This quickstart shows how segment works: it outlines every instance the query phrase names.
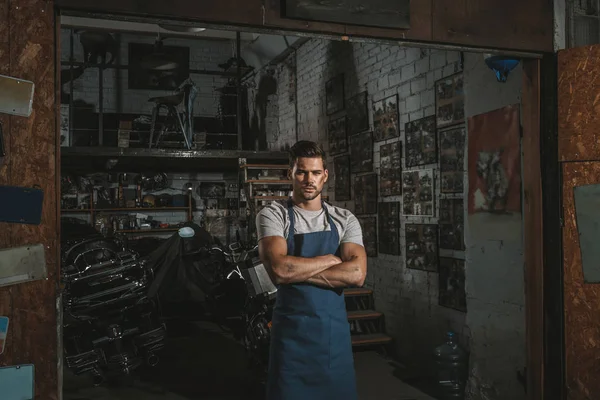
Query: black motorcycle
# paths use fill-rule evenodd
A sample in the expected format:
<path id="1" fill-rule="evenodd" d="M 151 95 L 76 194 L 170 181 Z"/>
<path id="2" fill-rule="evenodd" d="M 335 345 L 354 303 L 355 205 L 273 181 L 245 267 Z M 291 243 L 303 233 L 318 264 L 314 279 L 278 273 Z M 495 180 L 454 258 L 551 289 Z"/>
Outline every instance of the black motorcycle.
<path id="1" fill-rule="evenodd" d="M 66 364 L 75 374 L 91 373 L 97 385 L 102 383 L 106 377 L 128 375 L 144 363 L 152 366 L 158 363 L 158 352 L 164 345 L 167 330 L 161 321 L 157 303 L 147 296 L 147 289 L 153 278 L 153 271 L 137 253 L 126 248 L 124 243 L 115 238 L 107 238 L 100 234 L 92 227 L 72 219 L 62 219 L 61 278 L 64 289 L 62 294 L 64 351 Z"/>
<path id="2" fill-rule="evenodd" d="M 271 316 L 276 291 L 258 257 L 257 246 L 249 247 L 237 242 L 226 247 L 196 224 L 187 223 L 189 237 L 176 234 L 149 256 L 156 276 L 149 289 L 148 296 L 152 298 L 160 298 L 164 310 L 168 309 L 172 310 L 172 316 L 183 307 L 196 311 L 195 317 L 213 321 L 240 341 L 246 348 L 250 365 L 257 370 L 265 371 L 268 364 L 268 352 L 270 337 Z"/>

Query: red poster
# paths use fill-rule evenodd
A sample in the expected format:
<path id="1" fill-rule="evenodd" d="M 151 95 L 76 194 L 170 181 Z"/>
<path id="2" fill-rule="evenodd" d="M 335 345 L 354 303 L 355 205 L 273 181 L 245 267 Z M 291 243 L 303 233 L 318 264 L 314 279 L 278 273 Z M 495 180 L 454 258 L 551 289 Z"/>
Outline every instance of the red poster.
<path id="1" fill-rule="evenodd" d="M 470 214 L 485 212 L 501 214 L 508 213 L 521 213 L 520 131 L 519 105 L 517 104 L 472 117 L 468 119 L 468 170 L 469 178 L 468 209 Z"/>

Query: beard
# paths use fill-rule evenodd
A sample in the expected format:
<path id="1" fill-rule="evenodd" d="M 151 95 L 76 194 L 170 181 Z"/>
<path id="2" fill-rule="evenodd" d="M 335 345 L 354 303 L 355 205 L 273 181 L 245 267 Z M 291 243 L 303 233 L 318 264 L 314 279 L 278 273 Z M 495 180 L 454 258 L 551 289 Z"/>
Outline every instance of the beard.
<path id="1" fill-rule="evenodd" d="M 319 196 L 322 192 L 322 188 L 320 191 L 317 187 L 312 187 L 315 191 L 311 193 L 307 193 L 303 191 L 303 188 L 299 188 L 295 190 L 295 192 L 299 198 L 304 200 L 307 201 L 313 200 Z"/>

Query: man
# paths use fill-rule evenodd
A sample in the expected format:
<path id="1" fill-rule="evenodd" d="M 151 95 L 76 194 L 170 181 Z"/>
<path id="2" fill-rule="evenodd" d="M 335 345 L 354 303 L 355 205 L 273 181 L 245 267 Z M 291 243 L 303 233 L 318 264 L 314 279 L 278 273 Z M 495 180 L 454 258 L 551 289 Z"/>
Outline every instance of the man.
<path id="1" fill-rule="evenodd" d="M 256 219 L 260 258 L 278 288 L 276 303 L 273 314 L 267 393 L 267 400 L 357 400 L 351 339 L 343 292 L 343 287 L 363 285 L 366 274 L 366 254 L 363 245 L 361 228 L 355 216 L 346 210 L 322 202 L 321 194 L 328 177 L 324 152 L 315 142 L 301 141 L 291 147 L 289 177 L 293 184 L 293 193 L 290 200 L 272 203 L 259 212 Z"/>

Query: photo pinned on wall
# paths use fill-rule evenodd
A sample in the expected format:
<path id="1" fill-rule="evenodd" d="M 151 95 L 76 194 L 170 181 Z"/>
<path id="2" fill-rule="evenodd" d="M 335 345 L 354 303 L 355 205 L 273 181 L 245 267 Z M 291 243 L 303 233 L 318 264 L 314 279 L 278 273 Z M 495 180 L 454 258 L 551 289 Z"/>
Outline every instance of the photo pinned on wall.
<path id="1" fill-rule="evenodd" d="M 326 82 L 326 113 L 328 116 L 336 113 L 344 109 L 344 100 L 345 96 L 344 91 L 344 74 L 340 74 Z"/>
<path id="2" fill-rule="evenodd" d="M 347 119 L 348 134 L 352 135 L 369 130 L 368 100 L 367 92 L 365 91 L 357 95 L 352 97 L 348 101 L 347 113 L 348 121 Z"/>
<path id="3" fill-rule="evenodd" d="M 361 226 L 363 237 L 363 241 L 367 256 L 370 257 L 378 257 L 377 244 L 377 217 L 357 217 L 358 220 Z"/>
<path id="4" fill-rule="evenodd" d="M 435 86 L 436 111 L 437 121 L 437 127 L 441 128 L 465 122 L 464 104 L 463 73 L 461 72 L 436 81 Z"/>
<path id="5" fill-rule="evenodd" d="M 350 161 L 350 155 L 347 155 L 334 158 L 334 179 L 335 201 L 346 201 L 351 199 L 351 184 Z"/>
<path id="6" fill-rule="evenodd" d="M 373 172 L 373 143 L 372 132 L 366 132 L 360 133 L 350 137 L 351 168 L 351 173 L 369 172 Z"/>
<path id="7" fill-rule="evenodd" d="M 371 174 L 356 176 L 354 181 L 355 213 L 356 215 L 375 214 L 377 213 L 377 175 L 374 173 Z"/>
<path id="8" fill-rule="evenodd" d="M 405 149 L 406 167 L 412 167 L 437 163 L 437 142 L 435 116 L 429 116 L 424 118 L 406 123 L 405 126 Z"/>
<path id="9" fill-rule="evenodd" d="M 385 196 L 402 195 L 402 165 L 401 161 L 402 147 L 402 143 L 398 141 L 396 142 L 380 146 L 380 192 L 381 196 Z"/>
<path id="10" fill-rule="evenodd" d="M 465 127 L 458 127 L 456 128 L 439 132 L 440 152 L 440 176 L 441 184 L 440 191 L 443 193 L 463 193 L 464 187 L 464 170 L 465 138 L 466 132 Z"/>
<path id="11" fill-rule="evenodd" d="M 378 214 L 379 218 L 379 252 L 383 254 L 397 255 L 401 255 L 400 242 L 400 231 L 401 227 L 400 218 L 400 205 L 396 202 L 381 202 L 379 205 L 379 210 Z"/>
<path id="12" fill-rule="evenodd" d="M 406 224 L 406 264 L 407 268 L 416 269 L 432 272 L 438 272 L 438 226 L 434 224 Z"/>
<path id="13" fill-rule="evenodd" d="M 438 304 L 441 306 L 458 310 L 458 311 L 467 312 L 465 284 L 465 264 L 464 260 L 445 257 L 440 257 L 439 266 L 439 285 Z"/>
<path id="14" fill-rule="evenodd" d="M 434 216 L 434 178 L 432 169 L 404 171 L 403 176 L 402 196 L 403 198 L 403 216 Z"/>
<path id="15" fill-rule="evenodd" d="M 441 249 L 457 250 L 460 251 L 465 250 L 464 237 L 464 203 L 463 199 L 445 199 L 440 199 L 439 220 L 440 239 L 439 241 Z"/>
<path id="16" fill-rule="evenodd" d="M 399 124 L 398 95 L 394 95 L 373 103 L 374 140 L 375 142 L 384 140 L 399 136 Z"/>
<path id="17" fill-rule="evenodd" d="M 469 214 L 483 212 L 501 214 L 521 214 L 520 127 L 519 104 L 505 107 L 469 118 L 468 129 L 468 169 L 469 181 L 468 208 Z"/>
<path id="18" fill-rule="evenodd" d="M 330 155 L 335 155 L 348 152 L 348 142 L 346 128 L 346 116 L 330 120 L 328 126 L 329 151 Z"/>

